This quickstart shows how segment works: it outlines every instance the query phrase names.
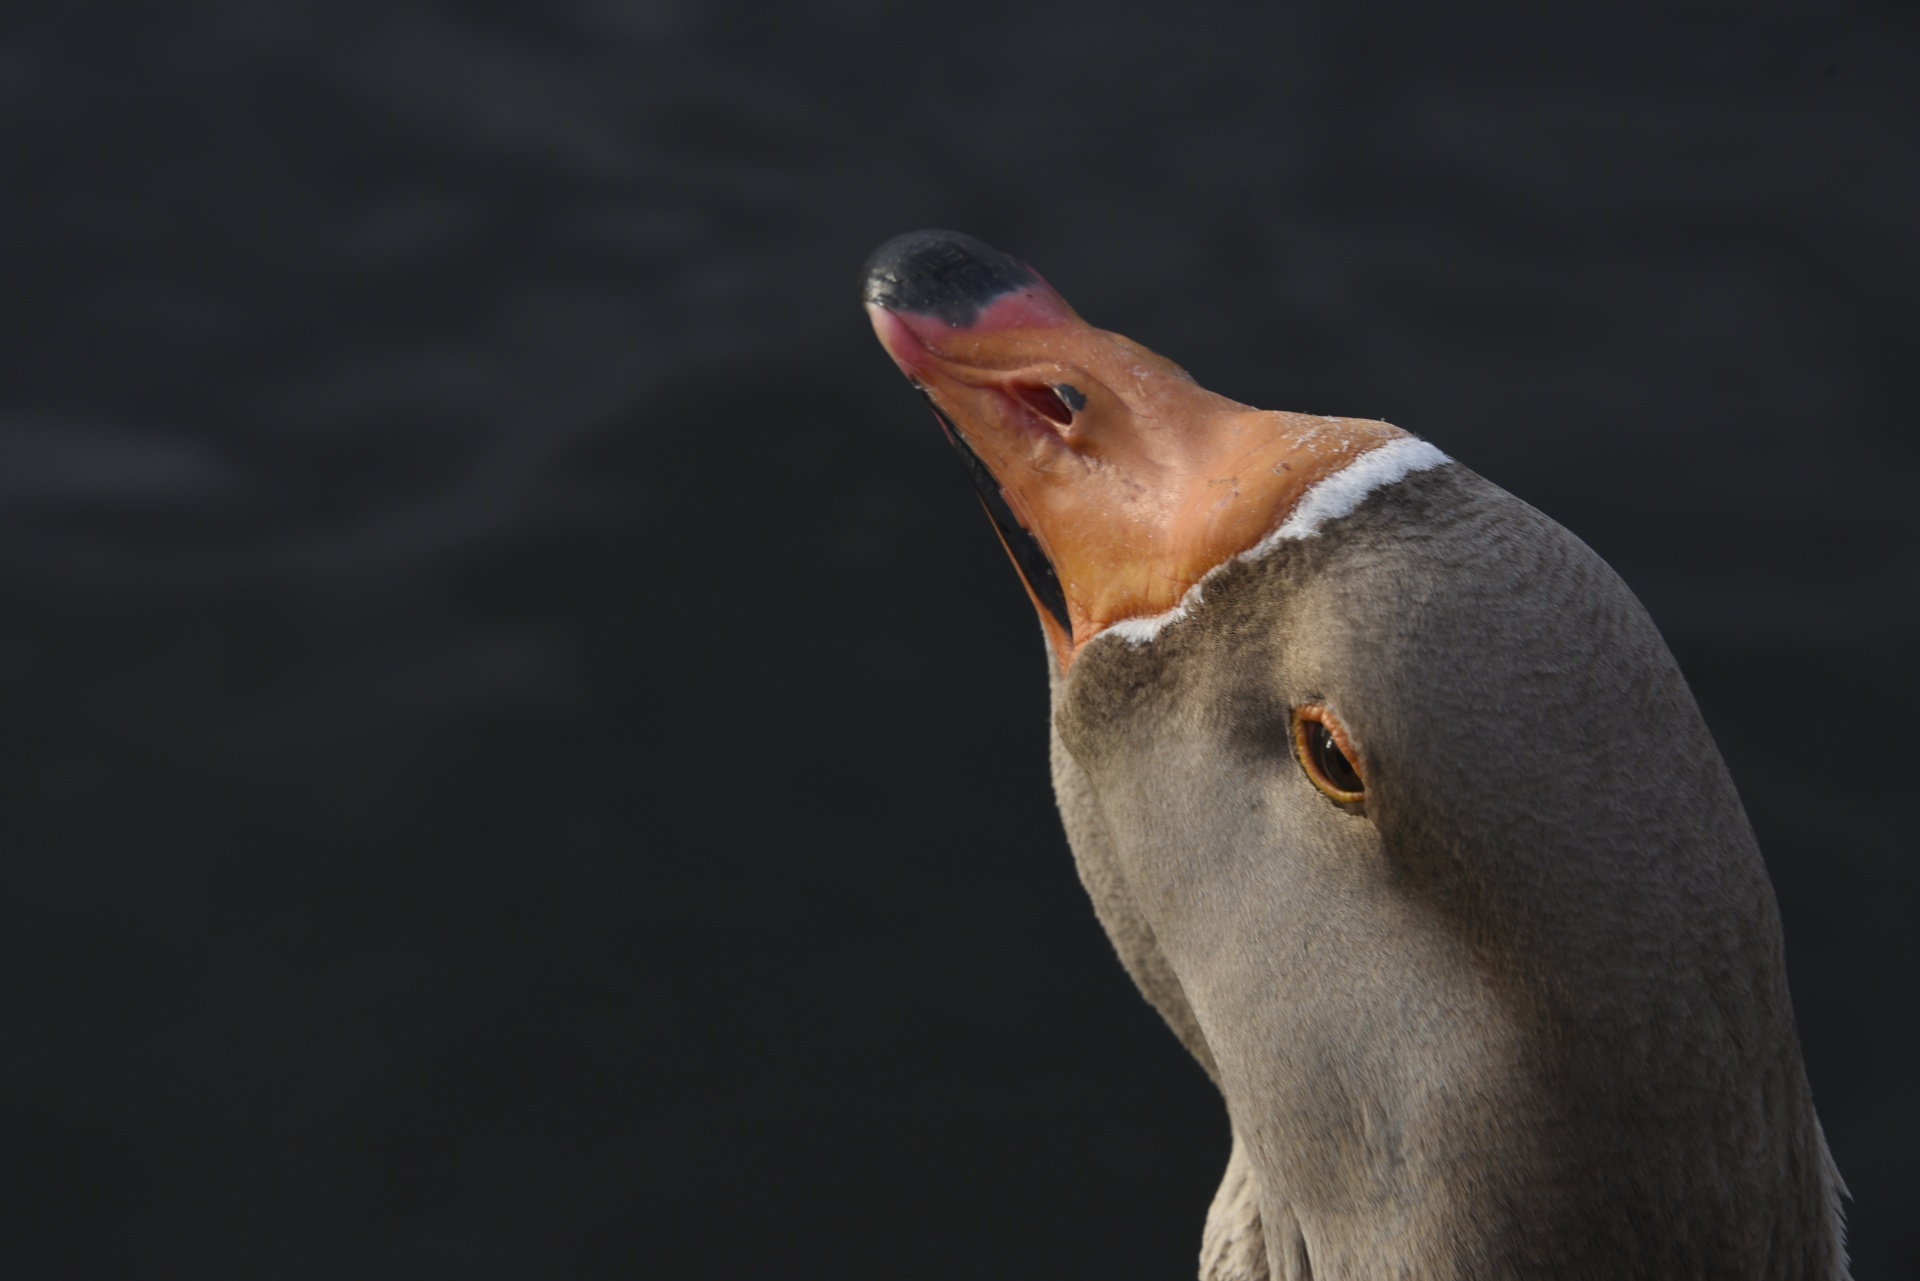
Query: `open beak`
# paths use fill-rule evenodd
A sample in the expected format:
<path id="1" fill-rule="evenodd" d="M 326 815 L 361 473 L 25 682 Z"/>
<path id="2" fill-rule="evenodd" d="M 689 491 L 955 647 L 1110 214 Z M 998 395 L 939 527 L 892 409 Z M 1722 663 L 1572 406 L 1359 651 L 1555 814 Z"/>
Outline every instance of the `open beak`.
<path id="1" fill-rule="evenodd" d="M 1254 545 L 1287 517 L 1309 487 L 1369 450 L 1406 435 L 1389 424 L 1255 410 L 1202 389 L 1181 368 L 1119 335 L 1090 327 L 1032 269 L 959 232 L 923 231 L 897 237 L 878 248 L 863 269 L 863 297 L 878 338 L 898 366 L 927 395 L 950 438 L 966 460 L 986 507 L 1034 602 L 1063 673 L 1084 645 L 1112 624 L 1172 610 L 1207 572 Z"/>

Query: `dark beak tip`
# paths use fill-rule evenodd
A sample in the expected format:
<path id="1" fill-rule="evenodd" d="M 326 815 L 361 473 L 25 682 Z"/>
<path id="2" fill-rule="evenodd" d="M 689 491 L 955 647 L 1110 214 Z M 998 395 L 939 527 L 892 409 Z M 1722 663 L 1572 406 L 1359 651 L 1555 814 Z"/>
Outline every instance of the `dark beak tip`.
<path id="1" fill-rule="evenodd" d="M 892 310 L 937 317 L 953 328 L 968 328 L 991 301 L 1039 280 L 1032 269 L 966 234 L 947 230 L 925 230 L 901 234 L 883 243 L 866 261 L 861 270 L 862 302 Z"/>

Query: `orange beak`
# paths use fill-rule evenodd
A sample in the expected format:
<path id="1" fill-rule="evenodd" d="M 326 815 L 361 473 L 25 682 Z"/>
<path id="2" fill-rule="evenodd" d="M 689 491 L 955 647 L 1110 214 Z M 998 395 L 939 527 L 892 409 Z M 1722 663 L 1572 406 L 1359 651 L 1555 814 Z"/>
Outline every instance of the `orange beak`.
<path id="1" fill-rule="evenodd" d="M 876 335 L 900 369 L 925 392 L 974 471 L 977 485 L 1032 598 L 1063 674 L 1089 640 L 1119 621 L 1152 617 L 1174 608 L 1209 571 L 1252 547 L 1286 518 L 1313 484 L 1405 432 L 1384 423 L 1255 410 L 1200 388 L 1183 369 L 1123 337 L 1088 326 L 1033 270 L 958 232 L 920 232 L 889 240 L 866 264 L 864 294 Z"/>

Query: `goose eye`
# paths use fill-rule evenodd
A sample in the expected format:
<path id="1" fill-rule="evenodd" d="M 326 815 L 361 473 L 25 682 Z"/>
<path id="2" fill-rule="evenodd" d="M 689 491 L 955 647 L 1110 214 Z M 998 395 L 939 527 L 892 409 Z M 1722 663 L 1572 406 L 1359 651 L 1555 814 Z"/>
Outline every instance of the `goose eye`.
<path id="1" fill-rule="evenodd" d="M 1294 736 L 1297 754 L 1303 769 L 1318 788 L 1331 799 L 1343 806 L 1355 806 L 1364 801 L 1365 783 L 1355 764 L 1351 747 L 1343 728 L 1324 708 L 1311 706 L 1297 709 L 1294 719 Z"/>

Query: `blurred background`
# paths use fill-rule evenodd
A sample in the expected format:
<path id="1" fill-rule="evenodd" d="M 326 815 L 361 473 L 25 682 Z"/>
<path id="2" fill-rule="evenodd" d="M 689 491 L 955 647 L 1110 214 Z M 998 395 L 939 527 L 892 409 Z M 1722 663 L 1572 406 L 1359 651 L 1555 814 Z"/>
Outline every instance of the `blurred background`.
<path id="1" fill-rule="evenodd" d="M 1283 4 L 910 6 L 599 0 L 446 4 L 237 1 L 173 6 L 14 3 L 0 28 L 0 542 L 4 855 L 0 860 L 0 1249 L 11 1277 L 514 1278 L 761 1275 L 816 1264 L 846 1277 L 1189 1277 L 1228 1133 L 1212 1089 L 1128 985 L 1077 885 L 1047 790 L 1044 655 L 1030 607 L 933 421 L 871 339 L 853 284 L 865 253 L 899 230 L 958 227 L 1037 265 L 1086 316 L 1179 360 L 1208 387 L 1264 407 L 1386 418 L 1421 434 L 1591 541 L 1643 596 L 1681 658 L 1745 795 L 1778 887 L 1811 1078 L 1852 1203 L 1857 1275 L 1896 1278 L 1920 1255 L 1915 812 L 1920 625 L 1913 379 L 1920 263 L 1920 23 L 1891 7 Z"/>

